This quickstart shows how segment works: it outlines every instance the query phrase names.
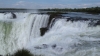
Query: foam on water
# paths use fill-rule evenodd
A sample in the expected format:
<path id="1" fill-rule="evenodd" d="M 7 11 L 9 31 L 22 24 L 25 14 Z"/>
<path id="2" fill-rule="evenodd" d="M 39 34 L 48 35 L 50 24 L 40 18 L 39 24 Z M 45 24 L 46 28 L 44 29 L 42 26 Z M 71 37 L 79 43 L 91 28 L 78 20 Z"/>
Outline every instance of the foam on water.
<path id="1" fill-rule="evenodd" d="M 4 55 L 9 53 L 12 54 L 19 49 L 25 48 L 32 52 L 31 53 L 40 55 L 49 56 L 99 56 L 100 50 L 100 32 L 100 26 L 91 26 L 90 28 L 89 23 L 91 21 L 78 21 L 74 22 L 68 21 L 65 19 L 58 19 L 54 21 L 56 22 L 51 22 L 49 30 L 46 32 L 44 36 L 40 36 L 40 28 L 45 27 L 47 27 L 49 16 L 49 15 L 34 14 L 30 13 L 15 13 L 17 17 L 16 19 L 10 19 L 11 14 L 10 16 L 9 12 L 6 17 L 3 12 L 2 14 L 1 12 L 0 17 L 0 54 Z M 51 25 L 52 23 L 52 27 Z"/>
<path id="2" fill-rule="evenodd" d="M 7 13 L 7 17 L 6 15 L 3 14 L 5 13 L 1 13 L 0 16 L 1 16 L 0 19 L 0 41 L 1 39 L 0 44 L 0 54 L 5 55 L 6 54 L 10 54 L 8 53 L 12 54 L 19 49 L 21 49 L 25 47 L 27 42 L 31 39 L 36 37 L 37 36 L 34 36 L 35 34 L 39 35 L 40 33 L 39 28 L 44 27 L 46 27 L 47 26 L 48 18 L 50 16 L 46 15 L 33 14 L 29 13 L 15 13 L 17 17 L 18 18 L 14 19 L 8 18 L 12 15 L 8 15 L 11 13 Z M 36 24 L 38 24 L 36 28 L 35 29 Z M 29 37 L 32 36 L 34 37 L 31 38 Z M 32 32 L 34 32 L 34 35 L 33 34 Z M 34 25 L 34 29 L 33 27 Z"/>
<path id="3" fill-rule="evenodd" d="M 32 41 L 28 46 L 32 53 L 41 54 L 47 56 L 67 56 L 65 55 L 70 56 L 74 56 L 72 55 L 78 56 L 82 56 L 80 55 L 87 56 L 85 55 L 89 56 L 91 55 L 90 52 L 94 53 L 95 54 L 91 56 L 95 56 L 100 54 L 99 53 L 98 51 L 100 51 L 98 48 L 100 47 L 99 43 L 100 39 L 100 26 L 94 27 L 88 27 L 89 21 L 85 21 L 81 22 L 80 21 L 76 22 L 73 22 L 73 23 L 69 21 L 70 22 L 66 22 L 66 19 L 60 19 L 58 20 L 57 20 L 51 29 L 49 29 L 47 33 L 42 37 L 34 40 L 34 42 L 32 39 Z M 33 46 L 38 47 L 37 49 L 32 47 L 35 47 Z M 46 48 L 44 45 L 45 43 L 47 46 Z M 53 47 L 53 45 L 56 45 L 56 47 Z M 40 47 L 42 48 L 39 48 Z"/>

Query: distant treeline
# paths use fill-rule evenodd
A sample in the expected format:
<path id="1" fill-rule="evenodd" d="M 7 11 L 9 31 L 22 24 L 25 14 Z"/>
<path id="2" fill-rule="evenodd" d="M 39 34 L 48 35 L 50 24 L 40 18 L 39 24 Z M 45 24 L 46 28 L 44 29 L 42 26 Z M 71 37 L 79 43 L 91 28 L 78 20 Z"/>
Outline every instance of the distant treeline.
<path id="1" fill-rule="evenodd" d="M 26 10 L 28 9 L 18 8 L 0 8 L 0 10 Z"/>
<path id="2" fill-rule="evenodd" d="M 90 8 L 73 8 L 75 9 L 67 8 L 61 9 L 57 8 L 51 9 L 38 9 L 41 11 L 53 11 L 66 12 L 82 12 L 95 13 L 100 13 L 100 7 L 92 7 Z"/>

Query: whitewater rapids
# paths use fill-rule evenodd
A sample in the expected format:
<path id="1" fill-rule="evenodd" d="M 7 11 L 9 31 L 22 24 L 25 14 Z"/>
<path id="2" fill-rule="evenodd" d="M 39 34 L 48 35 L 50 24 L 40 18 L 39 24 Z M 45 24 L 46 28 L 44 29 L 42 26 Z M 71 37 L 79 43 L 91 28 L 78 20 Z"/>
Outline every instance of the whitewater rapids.
<path id="1" fill-rule="evenodd" d="M 23 48 L 27 49 L 33 54 L 47 56 L 99 56 L 100 54 L 100 26 L 90 26 L 89 28 L 89 22 L 91 21 L 77 21 L 75 22 L 67 21 L 67 19 L 61 18 L 55 20 L 55 22 L 51 22 L 52 25 L 53 23 L 52 27 L 50 26 L 47 32 L 42 36 L 40 36 L 40 28 L 46 27 L 48 26 L 49 16 L 50 15 L 42 14 L 25 13 L 15 13 L 17 17 L 16 19 L 11 19 L 12 17 L 13 16 L 9 13 L 5 15 L 4 13 L 0 13 L 0 53 L 1 55 L 12 54 L 18 50 Z"/>

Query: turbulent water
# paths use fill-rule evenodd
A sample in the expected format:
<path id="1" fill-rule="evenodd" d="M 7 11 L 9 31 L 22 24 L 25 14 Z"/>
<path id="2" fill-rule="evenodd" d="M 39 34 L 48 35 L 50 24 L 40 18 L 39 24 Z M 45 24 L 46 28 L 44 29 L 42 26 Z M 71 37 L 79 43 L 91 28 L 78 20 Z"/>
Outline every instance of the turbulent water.
<path id="1" fill-rule="evenodd" d="M 78 21 L 70 22 L 72 21 L 67 21 L 67 19 L 63 18 L 59 18 L 57 19 L 53 22 L 51 22 L 52 26 L 50 26 L 47 32 L 42 36 L 40 36 L 40 28 L 47 27 L 49 19 L 49 15 L 43 14 L 24 13 L 13 13 L 17 16 L 16 17 L 15 19 L 11 19 L 13 18 L 11 13 L 0 13 L 0 53 L 1 55 L 12 54 L 18 50 L 23 48 L 27 49 L 33 54 L 41 55 L 46 56 L 99 56 L 100 54 L 100 26 L 89 26 L 90 21 Z"/>

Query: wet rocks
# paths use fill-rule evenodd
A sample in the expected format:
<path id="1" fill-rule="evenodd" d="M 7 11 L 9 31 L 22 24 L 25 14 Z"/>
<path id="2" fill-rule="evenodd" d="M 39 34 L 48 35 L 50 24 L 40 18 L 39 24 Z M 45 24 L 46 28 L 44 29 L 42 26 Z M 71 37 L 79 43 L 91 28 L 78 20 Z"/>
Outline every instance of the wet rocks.
<path id="1" fill-rule="evenodd" d="M 45 33 L 46 31 L 47 33 L 48 28 L 40 28 L 40 32 L 42 37 Z"/>
<path id="2" fill-rule="evenodd" d="M 48 48 L 48 45 L 46 44 L 42 44 L 42 45 L 34 47 L 36 49 L 43 49 Z"/>
<path id="3" fill-rule="evenodd" d="M 100 19 L 96 19 L 88 18 L 76 17 L 69 17 L 71 18 L 67 18 L 67 21 L 75 22 L 80 21 L 90 21 L 88 25 L 90 26 L 88 27 L 92 26 L 95 26 L 100 25 Z"/>
<path id="4" fill-rule="evenodd" d="M 96 25 L 100 25 L 100 20 L 96 22 L 95 25 L 96 27 Z"/>
<path id="5" fill-rule="evenodd" d="M 55 12 L 48 12 L 46 13 L 50 15 L 48 23 L 48 28 L 50 24 L 54 17 L 55 18 L 57 19 L 62 17 L 61 13 L 62 14 L 63 13 Z"/>
<path id="6" fill-rule="evenodd" d="M 55 44 L 54 44 L 51 46 L 53 50 L 57 50 L 56 51 L 60 52 L 64 49 L 62 47 Z"/>
<path id="7" fill-rule="evenodd" d="M 49 46 L 47 44 L 43 44 L 43 47 L 46 48 Z"/>
<path id="8" fill-rule="evenodd" d="M 13 19 L 17 18 L 16 13 L 15 15 L 12 11 L 11 13 L 5 13 L 4 12 L 5 18 L 9 19 L 7 18 L 12 19 Z"/>
<path id="9" fill-rule="evenodd" d="M 11 13 L 14 20 L 16 17 L 17 16 L 13 13 Z"/>
<path id="10" fill-rule="evenodd" d="M 47 50 L 52 49 L 53 51 L 60 52 L 64 51 L 64 48 L 63 47 L 56 44 L 51 45 L 45 44 L 43 44 L 41 45 L 33 47 L 37 50 L 42 50 L 43 49 Z"/>
<path id="11" fill-rule="evenodd" d="M 33 48 L 37 49 L 43 49 L 41 47 L 37 46 Z"/>
<path id="12" fill-rule="evenodd" d="M 88 21 L 90 19 L 86 18 L 76 17 L 71 17 L 66 19 L 68 20 L 66 21 L 73 21 L 71 22 L 76 21 Z"/>
<path id="13" fill-rule="evenodd" d="M 53 49 L 57 47 L 57 45 L 56 44 L 50 45 L 52 46 L 45 44 L 41 44 L 43 45 L 33 47 L 36 49 L 42 49 L 49 48 L 49 47 L 53 48 Z"/>
<path id="14" fill-rule="evenodd" d="M 57 45 L 55 44 L 51 46 L 53 49 L 56 48 Z"/>

